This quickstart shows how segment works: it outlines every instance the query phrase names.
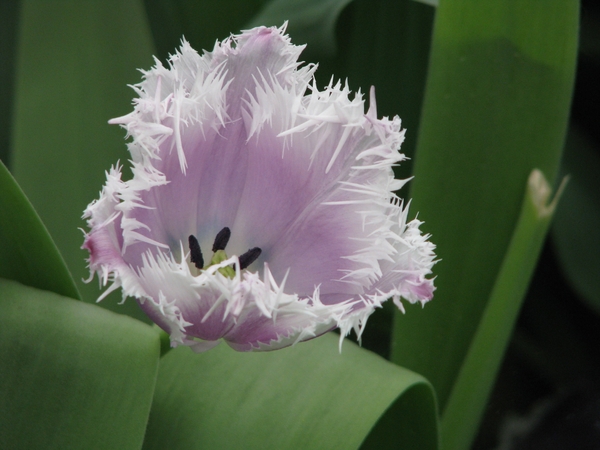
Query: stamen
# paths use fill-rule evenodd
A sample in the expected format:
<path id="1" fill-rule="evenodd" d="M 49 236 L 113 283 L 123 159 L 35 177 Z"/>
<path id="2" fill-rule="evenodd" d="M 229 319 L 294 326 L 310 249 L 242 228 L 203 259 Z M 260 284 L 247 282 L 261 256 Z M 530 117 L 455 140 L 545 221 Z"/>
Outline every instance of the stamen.
<path id="1" fill-rule="evenodd" d="M 259 247 L 254 247 L 243 254 L 239 256 L 240 270 L 246 269 L 252 263 L 259 257 L 262 251 Z"/>
<path id="2" fill-rule="evenodd" d="M 216 235 L 212 249 L 213 252 L 217 252 L 219 250 L 224 250 L 228 243 L 231 235 L 231 230 L 227 227 L 225 227 Z"/>
<path id="3" fill-rule="evenodd" d="M 188 239 L 189 240 L 190 256 L 190 261 L 194 264 L 197 269 L 202 269 L 204 266 L 204 261 L 200 247 L 199 243 L 196 237 L 191 234 Z"/>

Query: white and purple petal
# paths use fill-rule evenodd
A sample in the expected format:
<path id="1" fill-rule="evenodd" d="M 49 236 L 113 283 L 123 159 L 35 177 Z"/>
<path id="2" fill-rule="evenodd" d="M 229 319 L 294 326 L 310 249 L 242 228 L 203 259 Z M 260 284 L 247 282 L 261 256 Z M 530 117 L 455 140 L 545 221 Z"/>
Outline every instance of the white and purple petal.
<path id="1" fill-rule="evenodd" d="M 100 197 L 84 211 L 90 228 L 83 246 L 90 251 L 89 265 L 92 273 L 97 272 L 105 285 L 112 280 L 111 290 L 121 286 L 124 296 L 134 296 L 151 319 L 171 335 L 172 345 L 188 345 L 200 352 L 223 340 L 239 351 L 276 349 L 311 338 L 339 326 L 344 337 L 353 327 L 359 335 L 368 316 L 389 297 L 401 308 L 400 298 L 423 303 L 432 298 L 434 287 L 428 276 L 434 263 L 434 246 L 420 233 L 417 219 L 407 223 L 408 207 L 394 194 L 406 181 L 394 180 L 392 167 L 405 158 L 399 151 L 404 135 L 399 118 L 377 119 L 373 89 L 367 114 L 360 92 L 351 98 L 348 86 L 332 83 L 319 92 L 313 77 L 316 66 L 297 63 L 302 47 L 292 45 L 282 28 L 258 27 L 217 43 L 213 51 L 199 56 L 186 41 L 165 67 L 157 60 L 154 68 L 143 73 L 143 81 L 135 87 L 134 112 L 110 122 L 122 125 L 133 140 L 127 145 L 131 154 L 133 179 L 122 182 L 119 165 L 111 169 Z M 190 262 L 188 236 L 195 236 L 208 261 L 215 236 L 226 226 L 232 231 L 226 250 L 231 257 L 214 265 L 197 268 Z M 261 249 L 259 258 L 246 269 L 239 266 L 239 257 L 255 246 Z M 223 273 L 225 266 L 235 268 L 233 277 Z"/>

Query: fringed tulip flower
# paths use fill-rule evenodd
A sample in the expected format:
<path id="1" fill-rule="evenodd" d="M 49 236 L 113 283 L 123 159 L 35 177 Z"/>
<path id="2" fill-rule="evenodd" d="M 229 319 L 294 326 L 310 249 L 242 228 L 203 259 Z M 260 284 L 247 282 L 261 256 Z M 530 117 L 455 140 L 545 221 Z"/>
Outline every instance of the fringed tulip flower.
<path id="1" fill-rule="evenodd" d="M 185 41 L 166 67 L 157 60 L 154 68 L 143 72 L 143 82 L 133 87 L 138 95 L 132 113 L 109 122 L 123 126 L 132 140 L 128 145 L 133 177 L 124 182 L 119 164 L 111 169 L 99 198 L 84 211 L 91 231 L 84 237 L 91 273 L 97 272 L 103 285 L 113 282 L 100 299 L 120 286 L 124 297 L 134 296 L 145 313 L 170 335 L 172 345 L 187 345 L 198 351 L 209 349 L 222 340 L 238 351 L 278 349 L 314 337 L 339 326 L 342 338 L 354 329 L 359 338 L 369 315 L 389 297 L 402 309 L 401 299 L 424 303 L 432 298 L 434 287 L 430 275 L 435 256 L 427 236 L 420 234 L 418 220 L 407 221 L 408 206 L 393 193 L 407 182 L 394 179 L 392 167 L 405 157 L 398 151 L 404 135 L 398 117 L 378 119 L 372 90 L 367 114 L 360 92 L 351 99 L 349 87 L 336 83 L 318 91 L 313 76 L 316 66 L 296 62 L 303 47 L 292 45 L 283 28 L 258 27 L 216 43 L 214 50 L 201 56 Z"/>

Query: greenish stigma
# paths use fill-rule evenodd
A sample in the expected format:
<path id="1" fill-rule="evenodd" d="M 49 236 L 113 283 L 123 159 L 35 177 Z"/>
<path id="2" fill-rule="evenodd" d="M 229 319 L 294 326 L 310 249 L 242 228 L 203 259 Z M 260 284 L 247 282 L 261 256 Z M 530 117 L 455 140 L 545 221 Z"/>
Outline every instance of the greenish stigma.
<path id="1" fill-rule="evenodd" d="M 210 266 L 218 264 L 228 259 L 227 253 L 222 249 L 216 251 L 211 259 L 209 264 L 204 268 L 204 270 L 208 269 Z M 235 277 L 235 269 L 231 266 L 227 266 L 217 269 L 221 274 L 232 279 Z"/>
<path id="2" fill-rule="evenodd" d="M 232 233 L 228 227 L 224 227 L 216 236 L 213 246 L 213 255 L 208 265 L 204 266 L 204 259 L 197 238 L 193 235 L 189 235 L 190 261 L 199 270 L 206 270 L 211 266 L 219 264 L 228 259 L 225 249 Z M 240 270 L 244 270 L 258 258 L 262 252 L 261 248 L 255 247 L 239 256 Z M 232 279 L 235 277 L 235 269 L 231 266 L 227 266 L 217 269 L 221 274 Z"/>

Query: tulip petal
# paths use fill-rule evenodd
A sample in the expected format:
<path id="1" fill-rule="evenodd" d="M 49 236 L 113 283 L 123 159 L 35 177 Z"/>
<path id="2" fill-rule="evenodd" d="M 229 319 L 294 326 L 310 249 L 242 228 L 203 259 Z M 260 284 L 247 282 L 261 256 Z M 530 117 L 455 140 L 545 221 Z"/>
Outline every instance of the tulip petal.
<path id="1" fill-rule="evenodd" d="M 427 278 L 435 261 L 434 246 L 419 232 L 420 221 L 407 222 L 408 207 L 394 194 L 406 181 L 394 179 L 392 167 L 405 158 L 399 151 L 404 135 L 399 117 L 377 119 L 374 90 L 370 94 L 370 108 L 365 114 L 365 103 L 360 92 L 352 97 L 348 85 L 333 82 L 320 92 L 312 78 L 317 66 L 297 63 L 302 47 L 291 44 L 284 27 L 258 27 L 216 43 L 214 50 L 200 56 L 184 41 L 165 68 L 159 60 L 135 88 L 134 112 L 111 121 L 124 127 L 129 135 L 133 178 L 122 182 L 119 165 L 107 172 L 107 182 L 99 198 L 84 211 L 91 229 L 83 245 L 90 253 L 90 271 L 98 273 L 104 286 L 112 280 L 110 290 L 121 286 L 124 296 L 134 296 L 148 316 L 171 335 L 171 345 L 186 345 L 203 352 L 222 340 L 238 351 L 278 349 L 315 337 L 340 326 L 342 339 L 353 328 L 359 336 L 369 315 L 391 296 L 401 309 L 400 298 L 424 303 L 432 298 L 433 282 Z"/>

